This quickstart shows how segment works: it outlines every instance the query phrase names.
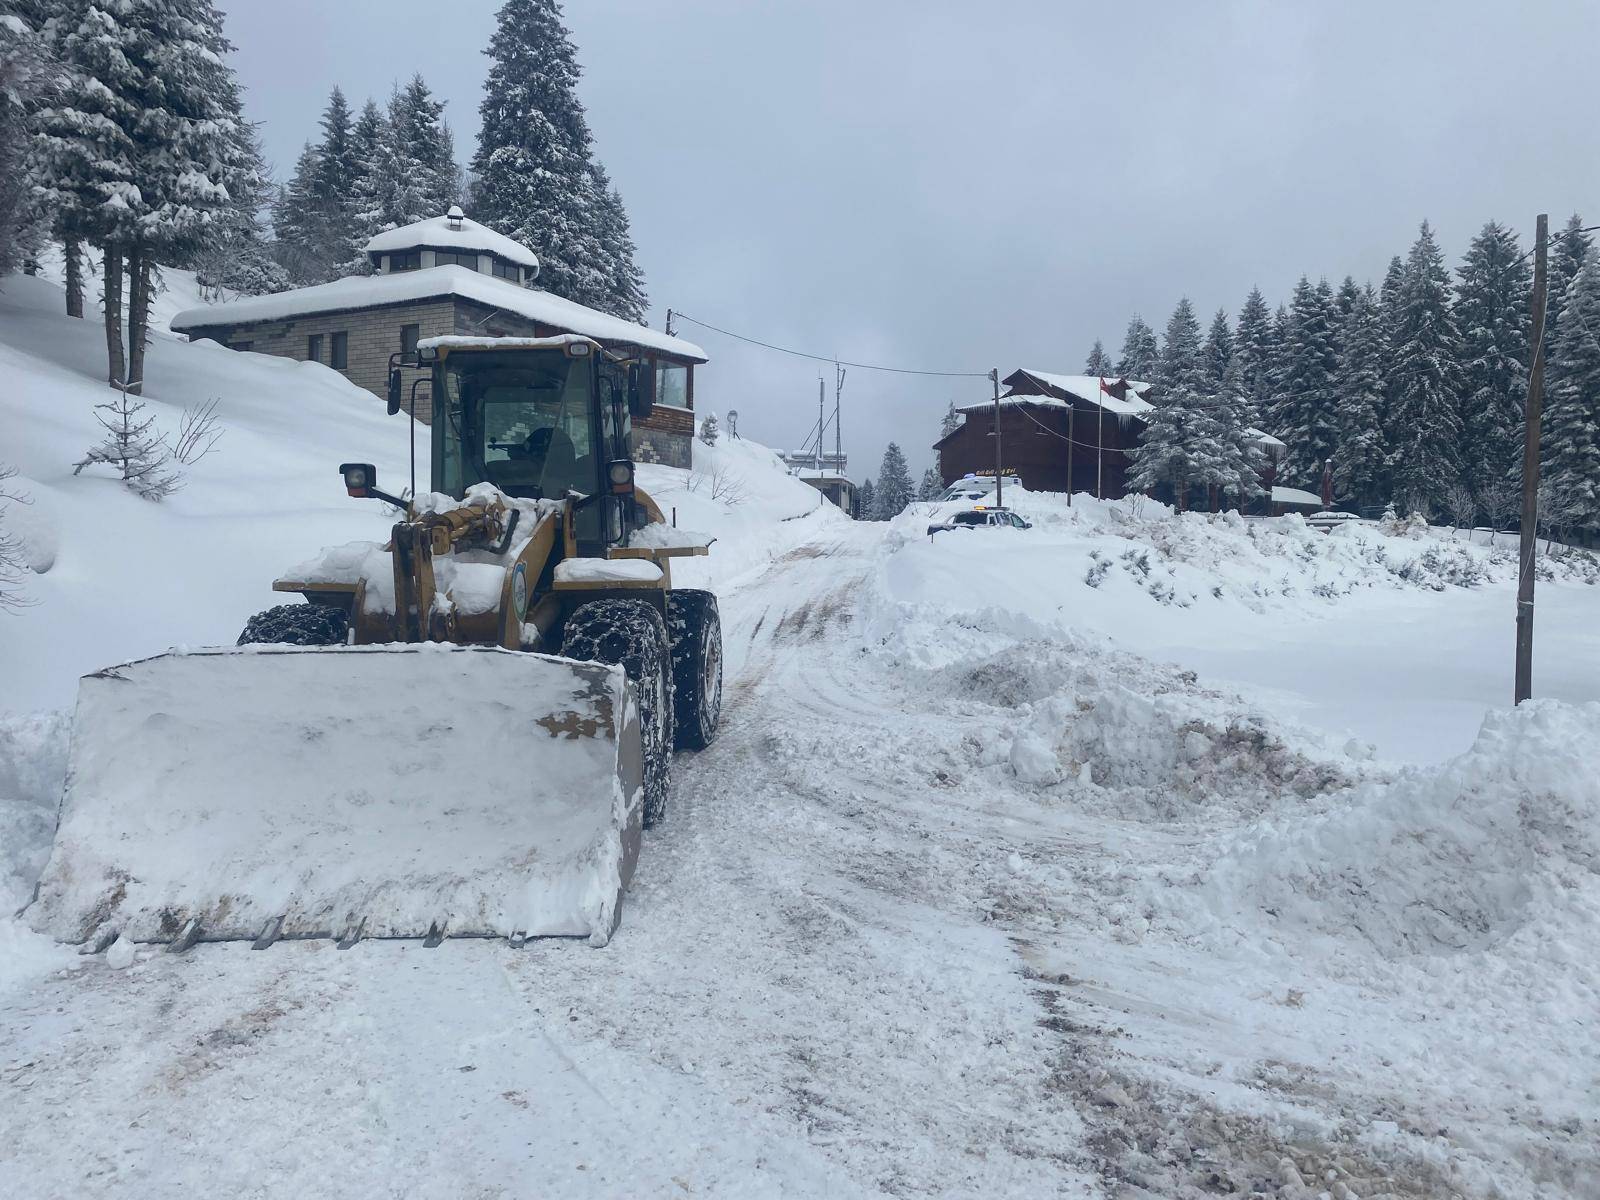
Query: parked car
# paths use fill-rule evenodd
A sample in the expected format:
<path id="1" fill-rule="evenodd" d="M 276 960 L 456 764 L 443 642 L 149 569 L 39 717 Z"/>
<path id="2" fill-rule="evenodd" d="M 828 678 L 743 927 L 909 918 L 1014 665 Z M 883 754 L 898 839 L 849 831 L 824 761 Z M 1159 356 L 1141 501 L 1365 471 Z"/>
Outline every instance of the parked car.
<path id="1" fill-rule="evenodd" d="M 946 520 L 930 523 L 927 531 L 930 538 L 937 532 L 960 529 L 970 530 L 980 528 L 1007 527 L 1021 529 L 1030 529 L 1032 524 L 1008 509 L 979 506 L 973 509 L 956 512 Z"/>

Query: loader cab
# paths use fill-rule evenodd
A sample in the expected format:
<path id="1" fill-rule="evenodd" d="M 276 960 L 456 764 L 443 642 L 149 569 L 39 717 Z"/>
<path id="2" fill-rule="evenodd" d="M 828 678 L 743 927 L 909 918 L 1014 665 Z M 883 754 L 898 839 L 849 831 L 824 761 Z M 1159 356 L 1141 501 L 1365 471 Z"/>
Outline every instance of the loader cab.
<path id="1" fill-rule="evenodd" d="M 610 354 L 588 338 L 572 337 L 539 339 L 463 339 L 465 346 L 441 338 L 433 353 L 432 489 L 459 499 L 475 484 L 489 483 L 514 497 L 553 500 L 573 499 L 579 554 L 602 555 L 606 546 L 620 544 L 638 523 L 629 456 L 630 417 L 641 408 L 637 367 Z"/>

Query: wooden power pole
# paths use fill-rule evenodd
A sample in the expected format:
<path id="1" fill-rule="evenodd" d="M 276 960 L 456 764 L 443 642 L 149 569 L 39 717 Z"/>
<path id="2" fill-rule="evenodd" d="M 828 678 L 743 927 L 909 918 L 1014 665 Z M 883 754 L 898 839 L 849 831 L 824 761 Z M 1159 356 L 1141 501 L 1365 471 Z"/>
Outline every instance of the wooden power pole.
<path id="1" fill-rule="evenodd" d="M 1527 395 L 1522 476 L 1519 571 L 1516 619 L 1515 704 L 1519 704 L 1532 696 L 1532 669 L 1535 579 L 1534 569 L 1537 537 L 1542 401 L 1544 370 L 1543 348 L 1547 300 L 1548 214 L 1541 214 L 1537 217 L 1532 309 L 1532 357 Z"/>
<path id="2" fill-rule="evenodd" d="M 995 462 L 995 476 L 996 480 L 995 499 L 995 507 L 1003 507 L 1001 410 L 1000 405 L 1000 389 L 998 369 L 994 367 L 989 374 L 993 384 L 994 410 Z"/>

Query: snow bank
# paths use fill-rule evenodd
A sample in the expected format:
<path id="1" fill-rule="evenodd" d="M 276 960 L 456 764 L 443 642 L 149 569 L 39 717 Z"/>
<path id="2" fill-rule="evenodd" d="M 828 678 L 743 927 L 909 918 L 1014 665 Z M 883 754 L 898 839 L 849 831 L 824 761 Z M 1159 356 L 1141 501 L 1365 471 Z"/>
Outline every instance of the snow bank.
<path id="1" fill-rule="evenodd" d="M 697 437 L 692 441 L 693 468 L 688 470 L 647 463 L 638 464 L 637 482 L 661 508 L 670 525 L 716 540 L 708 555 L 673 559 L 671 569 L 674 586 L 716 589 L 767 566 L 825 526 L 850 520 L 813 488 L 790 474 L 775 452 L 760 443 L 723 435 L 710 447 Z"/>
<path id="2" fill-rule="evenodd" d="M 1496 946 L 1537 920 L 1559 942 L 1561 930 L 1586 931 L 1581 940 L 1592 945 L 1600 916 L 1600 704 L 1572 705 L 1535 701 L 1489 715 L 1472 750 L 1438 769 L 1410 770 L 1393 782 L 1370 782 L 1337 799 L 1324 812 L 1281 814 L 1238 840 L 1206 875 L 1200 893 L 1222 928 L 1248 938 L 1263 926 L 1282 942 L 1293 944 L 1309 938 L 1364 942 L 1386 956 L 1474 951 Z"/>
<path id="3" fill-rule="evenodd" d="M 64 713 L 41 713 L 28 715 L 0 715 L 0 917 L 8 915 L 26 903 L 45 860 L 50 836 L 54 829 L 67 757 L 68 723 Z"/>

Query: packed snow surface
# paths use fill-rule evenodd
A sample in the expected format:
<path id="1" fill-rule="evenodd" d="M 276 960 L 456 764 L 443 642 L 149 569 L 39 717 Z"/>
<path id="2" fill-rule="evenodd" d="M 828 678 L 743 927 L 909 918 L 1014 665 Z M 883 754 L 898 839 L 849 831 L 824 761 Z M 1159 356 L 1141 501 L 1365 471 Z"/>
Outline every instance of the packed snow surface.
<path id="1" fill-rule="evenodd" d="M 655 562 L 644 559 L 624 559 L 608 560 L 592 559 L 566 559 L 554 568 L 554 578 L 557 583 L 658 582 L 662 577 L 662 570 Z"/>

